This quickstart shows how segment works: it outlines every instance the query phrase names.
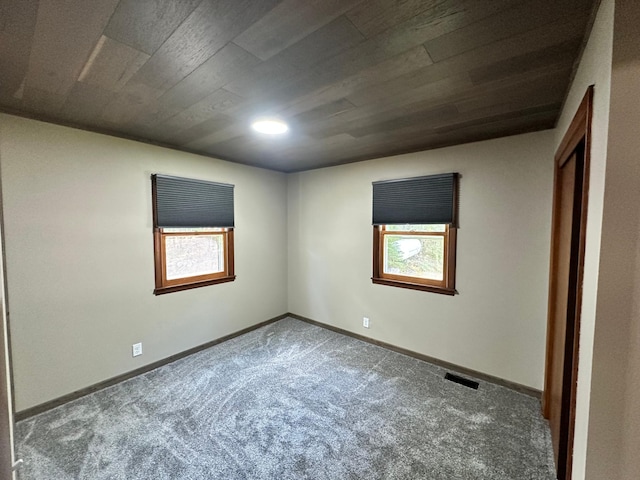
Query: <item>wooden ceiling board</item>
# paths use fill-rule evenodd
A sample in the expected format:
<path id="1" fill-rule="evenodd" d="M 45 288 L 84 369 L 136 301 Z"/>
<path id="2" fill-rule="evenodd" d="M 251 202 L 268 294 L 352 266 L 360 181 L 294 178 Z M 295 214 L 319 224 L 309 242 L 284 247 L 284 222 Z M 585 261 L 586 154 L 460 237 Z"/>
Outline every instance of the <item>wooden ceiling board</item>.
<path id="1" fill-rule="evenodd" d="M 344 131 L 350 122 L 371 122 L 383 115 L 388 116 L 390 111 L 393 112 L 411 105 L 418 109 L 437 104 L 449 103 L 462 97 L 472 91 L 476 91 L 478 87 L 472 83 L 467 73 L 463 73 L 434 82 L 425 85 L 419 89 L 408 90 L 392 96 L 381 97 L 378 101 L 365 104 L 337 114 L 330 118 L 318 119 L 314 122 L 307 122 L 304 126 L 304 131 L 316 138 L 323 138 L 339 134 Z"/>
<path id="2" fill-rule="evenodd" d="M 156 100 L 163 93 L 162 90 L 156 89 L 143 84 L 134 84 L 128 83 L 118 94 L 114 100 L 108 104 L 101 115 L 102 118 L 116 125 L 121 124 L 126 132 L 129 124 L 139 116 L 141 112 Z"/>
<path id="3" fill-rule="evenodd" d="M 0 0 L 0 101 L 13 104 L 16 100 L 22 96 L 22 89 L 29 64 L 29 56 L 37 18 L 38 0 Z"/>
<path id="4" fill-rule="evenodd" d="M 365 35 L 370 38 L 386 30 L 404 22 L 428 10 L 432 9 L 438 5 L 446 2 L 446 0 L 433 0 L 429 1 L 419 0 L 371 0 L 361 3 L 348 12 L 347 16 L 352 23 Z"/>
<path id="5" fill-rule="evenodd" d="M 236 111 L 236 117 L 247 125 L 253 116 L 263 113 L 278 113 L 292 120 L 302 118 L 300 114 L 312 110 L 316 111 L 315 119 L 317 116 L 317 111 L 321 111 L 322 106 L 340 101 L 344 96 L 360 87 L 400 75 L 405 72 L 413 70 L 422 66 L 431 64 L 431 60 L 421 45 L 412 50 L 367 69 L 361 71 L 329 87 L 317 91 L 301 100 L 295 100 L 294 103 L 283 109 L 285 93 L 291 91 L 290 86 L 281 91 L 262 91 L 255 89 L 238 90 L 237 85 L 229 84 L 224 87 L 248 95 L 253 95 L 267 100 L 261 103 L 252 103 Z M 208 139 L 203 139 L 203 141 L 189 147 L 200 148 L 213 145 Z M 286 82 L 288 71 L 282 70 L 281 82 L 276 82 L 270 86 L 275 87 L 280 83 Z M 246 128 L 236 129 L 237 135 L 246 135 Z M 253 76 L 252 80 L 256 81 L 262 76 Z M 277 58 L 276 57 L 265 63 L 266 65 Z M 278 94 L 283 100 L 278 103 Z M 214 135 L 215 140 L 219 139 L 218 135 Z M 230 138 L 225 136 L 224 140 Z"/>
<path id="6" fill-rule="evenodd" d="M 184 146 L 213 132 L 219 131 L 227 126 L 231 123 L 231 118 L 223 114 L 220 114 L 208 120 L 206 120 L 194 126 L 176 131 L 175 130 L 165 137 L 165 141 L 173 145 Z"/>
<path id="7" fill-rule="evenodd" d="M 284 0 L 235 39 L 235 43 L 262 60 L 267 60 L 297 42 L 344 13 L 354 6 L 364 1 L 362 0 Z"/>
<path id="8" fill-rule="evenodd" d="M 275 98 L 283 102 L 288 99 L 309 95 L 343 79 L 391 58 L 400 55 L 430 39 L 489 15 L 514 2 L 510 0 L 475 0 L 471 2 L 456 0 L 448 0 L 430 9 L 400 25 L 390 29 L 377 36 L 325 61 L 319 63 L 304 76 L 293 83 L 287 83 L 281 87 L 280 91 L 271 92 Z M 311 105 L 306 108 L 313 108 L 318 105 Z"/>
<path id="9" fill-rule="evenodd" d="M 227 84 L 234 79 L 244 77 L 261 63 L 258 59 L 233 43 L 228 43 L 199 67 L 173 87 L 161 98 L 163 102 L 179 108 L 187 108 L 219 88 Z"/>
<path id="10" fill-rule="evenodd" d="M 504 103 L 498 106 L 492 106 L 476 110 L 457 116 L 456 120 L 447 122 L 434 129 L 437 134 L 446 134 L 454 132 L 459 132 L 467 128 L 484 126 L 501 121 L 505 121 L 527 117 L 540 114 L 547 115 L 545 114 L 556 112 L 561 105 L 561 101 L 535 106 L 526 105 L 524 108 L 514 103 Z"/>
<path id="11" fill-rule="evenodd" d="M 249 139 L 251 136 L 247 134 L 248 125 L 239 124 L 233 120 L 221 128 L 199 138 L 182 145 L 189 150 L 198 151 L 202 150 L 205 151 L 215 144 L 225 142 L 228 140 L 246 135 Z"/>
<path id="12" fill-rule="evenodd" d="M 226 112 L 242 102 L 244 99 L 235 94 L 224 89 L 219 89 L 163 123 L 162 126 L 168 126 L 174 130 L 181 130 L 190 128 L 210 119 Z"/>
<path id="13" fill-rule="evenodd" d="M 419 111 L 392 118 L 358 128 L 352 128 L 346 131 L 352 136 L 357 138 L 374 135 L 383 135 L 407 127 L 411 127 L 417 124 L 432 125 L 436 125 L 444 120 L 456 118 L 459 114 L 455 105 L 449 104 L 445 105 L 440 105 L 427 109 L 422 109 Z"/>
<path id="14" fill-rule="evenodd" d="M 296 171 L 553 127 L 585 40 L 595 0 L 119 0 L 0 0 L 0 111 L 145 141 L 246 164 L 286 171 Z M 290 132 L 282 138 L 267 138 L 250 130 L 251 120 L 264 115 L 280 116 L 290 124 Z"/>
<path id="15" fill-rule="evenodd" d="M 540 113 L 516 119 L 501 120 L 479 127 L 475 126 L 462 129 L 454 134 L 442 134 L 414 126 L 404 132 L 385 136 L 374 135 L 370 138 L 364 137 L 337 148 L 325 148 L 315 155 L 296 156 L 283 163 L 292 165 L 289 171 L 302 171 L 315 168 L 320 164 L 324 167 L 345 164 L 369 159 L 378 158 L 377 150 L 383 147 L 388 148 L 389 156 L 415 152 L 423 150 L 423 142 L 425 138 L 433 148 L 438 148 L 491 139 L 498 137 L 527 133 L 552 128 L 557 117 L 557 111 Z M 538 128 L 541 124 L 545 128 Z"/>
<path id="16" fill-rule="evenodd" d="M 330 119 L 335 116 L 351 110 L 356 106 L 345 98 L 341 98 L 333 102 L 326 103 L 310 110 L 307 110 L 293 117 L 303 124 L 308 124 L 318 120 Z"/>
<path id="17" fill-rule="evenodd" d="M 77 81 L 115 92 L 119 91 L 150 57 L 149 55 L 103 35 L 99 40 L 79 76 Z"/>
<path id="18" fill-rule="evenodd" d="M 354 74 L 335 82 L 328 86 L 321 87 L 297 100 L 294 105 L 285 110 L 290 114 L 298 114 L 316 108 L 325 104 L 335 102 L 360 90 L 390 80 L 433 64 L 424 47 L 420 45 L 400 54 L 361 70 Z"/>
<path id="19" fill-rule="evenodd" d="M 567 41 L 544 48 L 505 59 L 488 65 L 475 68 L 469 71 L 469 76 L 475 84 L 480 84 L 511 77 L 540 69 L 546 69 L 557 64 L 569 66 L 573 65 L 567 59 L 577 56 L 581 44 L 580 39 L 575 38 Z"/>
<path id="20" fill-rule="evenodd" d="M 90 54 L 93 50 L 117 5 L 118 0 L 72 0 L 61 2 L 54 0 L 40 0 L 35 30 L 33 38 L 28 72 L 26 76 L 26 86 L 38 90 L 62 96 L 66 96 L 73 86 Z"/>
<path id="21" fill-rule="evenodd" d="M 277 89 L 292 78 L 298 78 L 302 73 L 301 69 L 287 62 L 278 56 L 276 56 L 257 65 L 251 72 L 228 83 L 224 87 L 226 89 L 246 98 L 263 98 L 271 92 Z"/>
<path id="22" fill-rule="evenodd" d="M 439 148 L 486 140 L 506 136 L 528 133 L 541 130 L 539 125 L 543 125 L 546 129 L 553 128 L 557 114 L 553 111 L 539 113 L 515 119 L 511 118 L 480 126 L 473 126 L 461 129 L 448 134 L 437 133 L 426 137 L 435 148 Z M 415 140 L 416 134 L 409 134 L 404 137 L 397 137 L 386 142 L 391 149 L 392 154 L 398 154 L 415 152 L 421 150 L 421 142 Z M 361 153 L 352 153 L 354 161 L 369 159 L 374 151 L 369 148 Z"/>
<path id="23" fill-rule="evenodd" d="M 277 0 L 227 0 L 225 1 L 203 1 L 170 36 L 160 47 L 132 80 L 160 89 L 167 89 L 174 85 L 189 74 L 277 4 Z"/>
<path id="24" fill-rule="evenodd" d="M 235 137 L 216 144 L 215 151 L 220 153 L 221 156 L 228 156 L 233 154 L 237 151 L 241 152 L 240 156 L 244 159 L 241 163 L 249 165 L 258 166 L 266 161 L 273 161 L 274 155 L 270 149 L 263 148 L 259 148 L 257 139 L 253 138 L 247 140 L 239 137 Z"/>
<path id="25" fill-rule="evenodd" d="M 472 142 L 489 139 L 497 137 L 496 132 L 505 132 L 505 136 L 527 133 L 553 128 L 557 115 L 557 109 L 540 111 L 536 110 L 520 116 L 516 118 L 512 116 L 505 118 L 499 116 L 479 126 L 474 124 L 454 130 L 449 130 L 445 127 L 436 131 L 439 139 L 434 139 L 434 143 L 437 147 L 453 145 Z M 539 124 L 543 125 L 547 128 L 539 129 Z"/>
<path id="26" fill-rule="evenodd" d="M 497 41 L 507 39 L 524 32 L 547 25 L 556 21 L 569 20 L 582 13 L 584 15 L 585 0 L 573 0 L 562 2 L 555 0 L 536 0 L 536 9 L 532 9 L 529 1 L 498 13 L 493 16 L 455 30 L 425 43 L 425 47 L 435 61 L 440 61 Z"/>
<path id="27" fill-rule="evenodd" d="M 362 42 L 365 38 L 359 30 L 344 16 L 340 16 L 333 21 L 316 30 L 298 42 L 292 45 L 278 54 L 278 57 L 284 61 L 301 69 L 312 69 L 321 62 L 336 55 L 349 50 L 358 44 Z"/>
<path id="28" fill-rule="evenodd" d="M 393 95 L 421 87 L 425 84 L 440 80 L 456 74 L 468 72 L 481 67 L 497 64 L 511 58 L 531 53 L 550 46 L 561 44 L 573 38 L 581 38 L 587 18 L 583 17 L 566 22 L 558 22 L 525 32 L 516 36 L 489 44 L 433 64 L 397 78 L 360 91 L 349 96 L 349 100 L 357 105 L 361 105 L 373 102 L 382 97 Z M 567 57 L 567 64 L 573 64 L 574 59 Z"/>
<path id="29" fill-rule="evenodd" d="M 66 101 L 67 96 L 55 93 L 49 92 L 36 88 L 24 85 L 24 92 L 22 96 L 21 105 L 25 110 L 33 114 L 40 115 L 46 118 L 55 118 Z"/>
<path id="30" fill-rule="evenodd" d="M 432 39 L 483 18 L 513 2 L 508 0 L 475 0 L 471 2 L 456 0 L 447 0 L 393 28 L 389 29 L 344 53 L 318 65 L 314 74 L 327 83 L 348 75 L 352 75 L 363 69 L 367 68 L 407 51 Z"/>
<path id="31" fill-rule="evenodd" d="M 104 32 L 106 36 L 152 56 L 174 31 L 193 11 L 202 0 L 121 0 Z"/>
<path id="32" fill-rule="evenodd" d="M 531 86 L 536 93 L 545 94 L 536 85 L 547 86 L 546 77 L 560 78 L 560 82 L 556 82 L 556 86 L 570 75 L 571 65 L 564 63 L 548 65 L 486 82 L 473 83 L 466 72 L 425 84 L 419 88 L 380 98 L 377 102 L 366 104 L 337 115 L 333 118 L 307 125 L 305 131 L 318 138 L 334 135 L 343 131 L 347 131 L 354 126 L 360 127 L 377 122 L 382 116 L 386 119 L 403 116 L 415 111 L 449 103 L 456 103 L 469 99 L 492 97 L 492 101 L 507 89 L 522 90 L 527 95 L 531 95 Z M 560 96 L 564 95 L 564 89 L 555 92 Z M 535 96 L 530 98 L 535 101 Z"/>
<path id="33" fill-rule="evenodd" d="M 88 125 L 97 126 L 101 124 L 101 114 L 108 104 L 112 102 L 116 95 L 115 92 L 88 83 L 78 82 L 73 87 L 59 113 L 60 117 L 67 121 L 76 122 L 81 122 Z"/>
<path id="34" fill-rule="evenodd" d="M 471 83 L 467 73 L 422 86 L 425 92 L 409 91 L 403 94 L 387 98 L 380 102 L 350 109 L 336 114 L 329 118 L 319 119 L 315 122 L 307 122 L 303 128 L 306 133 L 319 140 L 345 132 L 364 128 L 375 124 L 383 116 L 390 130 L 394 129 L 396 117 L 400 119 L 399 125 L 413 114 L 460 101 L 464 108 L 471 109 L 464 101 L 483 102 L 481 106 L 486 106 L 487 99 L 499 106 L 503 98 L 509 99 L 513 96 L 512 91 L 521 91 L 527 102 L 537 105 L 536 100 L 542 97 L 546 103 L 549 95 L 561 100 L 565 90 L 558 87 L 571 72 L 571 66 L 564 64 L 559 64 L 537 69 L 477 85 Z M 415 102 L 414 93 L 419 93 L 420 102 Z M 531 93 L 541 92 L 536 96 Z"/>
<path id="35" fill-rule="evenodd" d="M 527 89 L 517 88 L 507 88 L 498 90 L 484 95 L 472 97 L 455 103 L 455 107 L 460 114 L 461 119 L 468 112 L 480 117 L 486 113 L 488 118 L 491 112 L 501 111 L 506 107 L 511 111 L 525 110 L 528 107 L 535 107 L 541 105 L 556 105 L 561 104 L 564 97 L 562 92 L 558 90 L 558 85 L 561 85 L 564 79 L 564 75 L 550 76 L 541 81 L 529 84 L 530 93 L 527 93 Z M 543 92 L 541 91 L 546 87 L 548 89 Z"/>
<path id="36" fill-rule="evenodd" d="M 233 43 L 229 43 L 191 73 L 160 96 L 157 101 L 150 104 L 145 114 L 136 120 L 139 124 L 152 126 L 163 122 L 198 102 L 235 78 L 244 76 L 254 67 L 260 63 L 258 59 Z"/>

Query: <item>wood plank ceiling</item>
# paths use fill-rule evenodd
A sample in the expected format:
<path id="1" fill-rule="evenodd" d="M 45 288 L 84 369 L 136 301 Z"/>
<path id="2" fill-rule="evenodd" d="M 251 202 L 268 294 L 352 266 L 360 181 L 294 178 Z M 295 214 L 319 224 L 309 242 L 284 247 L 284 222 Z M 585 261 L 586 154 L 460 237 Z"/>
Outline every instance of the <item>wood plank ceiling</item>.
<path id="1" fill-rule="evenodd" d="M 589 23 L 594 0 L 38 0 L 0 0 L 0 107 L 1 111 L 164 145 L 238 162 L 284 171 L 297 171 L 554 127 Z M 288 122 L 292 130 L 281 138 L 267 138 L 250 130 L 251 120 L 263 116 L 277 116 Z"/>

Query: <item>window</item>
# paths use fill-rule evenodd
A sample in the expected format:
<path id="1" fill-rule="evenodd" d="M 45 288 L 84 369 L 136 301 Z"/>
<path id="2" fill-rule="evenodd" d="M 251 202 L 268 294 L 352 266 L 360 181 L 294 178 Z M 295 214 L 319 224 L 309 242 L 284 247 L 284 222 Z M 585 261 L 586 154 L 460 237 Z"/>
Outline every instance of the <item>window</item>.
<path id="1" fill-rule="evenodd" d="M 453 283 L 455 256 L 455 229 L 445 224 L 429 225 L 384 225 L 374 226 L 374 244 L 378 257 L 376 261 L 377 272 L 374 266 L 374 283 L 433 291 L 443 293 L 455 293 Z"/>
<path id="2" fill-rule="evenodd" d="M 154 239 L 156 287 L 154 291 L 156 295 L 225 282 L 234 281 L 233 218 L 233 186 L 229 185 L 175 177 L 152 175 L 152 182 L 154 217 Z"/>
<path id="3" fill-rule="evenodd" d="M 427 291 L 451 295 L 455 294 L 455 260 L 457 229 L 455 224 L 457 209 L 457 173 L 380 182 L 374 182 L 373 187 L 373 283 Z"/>
<path id="4" fill-rule="evenodd" d="M 160 285 L 156 284 L 156 290 L 188 285 L 190 288 L 233 280 L 230 276 L 230 269 L 233 240 L 233 229 L 227 228 L 195 229 L 159 228 L 157 234 L 159 243 L 156 258 L 156 268 L 160 274 Z M 173 291 L 184 288 L 174 288 L 169 291 Z M 163 291 L 155 293 L 169 293 Z M 234 272 L 231 266 L 231 274 Z"/>

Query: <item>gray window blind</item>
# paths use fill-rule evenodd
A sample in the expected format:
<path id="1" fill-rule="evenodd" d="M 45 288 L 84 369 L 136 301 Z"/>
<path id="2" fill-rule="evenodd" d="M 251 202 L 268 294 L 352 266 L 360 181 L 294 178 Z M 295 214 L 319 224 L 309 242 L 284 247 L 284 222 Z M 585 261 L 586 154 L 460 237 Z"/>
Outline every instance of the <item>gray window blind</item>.
<path id="1" fill-rule="evenodd" d="M 202 227 L 234 227 L 234 185 L 219 183 L 161 175 L 152 175 L 152 184 L 154 207 L 154 227 L 174 228 L 181 227 L 185 228 Z"/>
<path id="2" fill-rule="evenodd" d="M 457 191 L 458 173 L 452 173 L 403 179 L 373 182 L 373 225 L 396 224 L 450 224 L 456 226 L 457 222 Z"/>

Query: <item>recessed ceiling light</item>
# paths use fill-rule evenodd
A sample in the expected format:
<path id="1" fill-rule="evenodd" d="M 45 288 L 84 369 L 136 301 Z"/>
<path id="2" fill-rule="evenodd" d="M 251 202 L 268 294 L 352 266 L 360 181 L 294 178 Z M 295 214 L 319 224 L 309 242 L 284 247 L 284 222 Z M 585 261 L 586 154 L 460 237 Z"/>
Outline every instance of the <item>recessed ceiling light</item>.
<path id="1" fill-rule="evenodd" d="M 251 126 L 256 131 L 265 134 L 273 135 L 286 133 L 289 129 L 288 125 L 280 120 L 270 119 L 264 119 L 253 122 Z"/>

